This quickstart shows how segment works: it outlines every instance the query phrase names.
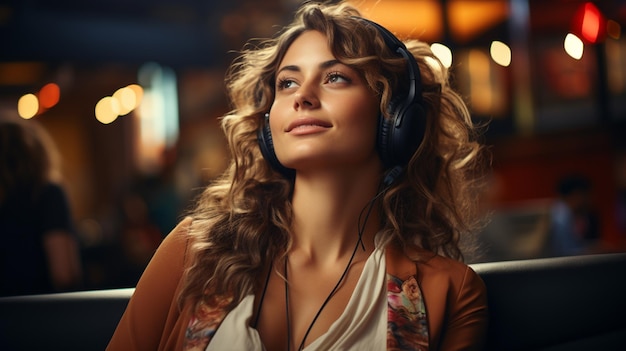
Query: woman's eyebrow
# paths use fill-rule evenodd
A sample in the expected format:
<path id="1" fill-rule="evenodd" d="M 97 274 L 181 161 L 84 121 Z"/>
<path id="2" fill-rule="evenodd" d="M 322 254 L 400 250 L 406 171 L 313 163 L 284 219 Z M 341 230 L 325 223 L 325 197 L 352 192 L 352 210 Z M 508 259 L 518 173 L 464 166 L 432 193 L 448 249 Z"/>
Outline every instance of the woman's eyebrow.
<path id="1" fill-rule="evenodd" d="M 341 62 L 335 59 L 331 59 L 333 60 L 324 61 L 317 66 L 321 69 L 326 69 L 333 66 L 337 64 L 340 64 Z M 301 70 L 299 66 L 295 65 L 288 65 L 281 67 L 277 72 L 277 74 L 283 71 L 300 72 Z"/>

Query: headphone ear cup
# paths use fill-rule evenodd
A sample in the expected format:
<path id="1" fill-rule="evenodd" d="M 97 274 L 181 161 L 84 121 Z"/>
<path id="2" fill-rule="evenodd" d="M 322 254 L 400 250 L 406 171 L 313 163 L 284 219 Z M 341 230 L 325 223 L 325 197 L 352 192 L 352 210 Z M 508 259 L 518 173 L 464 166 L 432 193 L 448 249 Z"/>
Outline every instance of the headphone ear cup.
<path id="1" fill-rule="evenodd" d="M 274 147 L 273 142 L 271 131 L 269 123 L 269 114 L 266 114 L 264 120 L 263 126 L 259 129 L 257 135 L 257 139 L 260 149 L 261 153 L 271 167 L 285 176 L 291 178 L 294 174 L 293 170 L 285 167 L 281 164 L 276 155 Z"/>
<path id="2" fill-rule="evenodd" d="M 404 116 L 400 125 L 394 125 L 393 132 L 393 149 L 397 164 L 407 164 L 419 147 L 423 140 L 425 132 L 426 118 L 423 106 L 417 103 L 412 103 L 402 112 Z"/>
<path id="3" fill-rule="evenodd" d="M 396 97 L 391 99 L 391 101 L 387 107 L 387 111 L 389 115 L 389 118 L 385 118 L 383 114 L 379 114 L 378 139 L 377 143 L 378 147 L 378 151 L 384 166 L 391 167 L 395 165 L 394 154 L 395 147 L 394 146 L 394 127 L 398 112 L 398 106 L 400 99 Z"/>
<path id="4" fill-rule="evenodd" d="M 384 165 L 388 167 L 390 163 L 387 150 L 389 149 L 388 142 L 389 138 L 390 120 L 384 117 L 382 113 L 379 116 L 378 130 L 377 147 L 379 155 Z"/>
<path id="5" fill-rule="evenodd" d="M 257 137 L 260 149 L 263 156 L 273 167 L 272 161 L 276 159 L 271 132 L 267 123 L 264 123 L 262 127 L 259 129 Z"/>
<path id="6" fill-rule="evenodd" d="M 403 99 L 397 97 L 392 99 L 388 107 L 390 117 L 386 118 L 381 114 L 379 118 L 378 151 L 385 167 L 391 167 L 399 165 L 405 165 L 411 158 L 421 143 L 423 139 L 425 131 L 425 114 L 422 106 L 417 103 L 412 103 L 407 105 L 403 104 Z"/>

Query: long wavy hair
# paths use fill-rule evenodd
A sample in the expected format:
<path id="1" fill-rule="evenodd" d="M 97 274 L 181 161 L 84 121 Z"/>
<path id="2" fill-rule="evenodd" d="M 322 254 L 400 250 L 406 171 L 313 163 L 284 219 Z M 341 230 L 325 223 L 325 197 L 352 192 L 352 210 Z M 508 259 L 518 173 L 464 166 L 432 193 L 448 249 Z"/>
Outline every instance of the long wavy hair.
<path id="1" fill-rule="evenodd" d="M 189 299 L 210 303 L 215 297 L 230 296 L 233 305 L 259 287 L 259 278 L 275 258 L 285 255 L 291 243 L 290 232 L 292 217 L 291 198 L 294 181 L 273 170 L 261 154 L 256 135 L 263 124 L 263 114 L 269 110 L 275 95 L 275 73 L 290 44 L 304 31 L 314 30 L 325 34 L 333 54 L 339 61 L 352 67 L 362 74 L 369 86 L 380 97 L 380 110 L 385 113 L 393 93 L 403 81 L 407 63 L 387 47 L 377 29 L 353 16 L 361 16 L 356 9 L 345 3 L 329 5 L 306 3 L 297 11 L 293 22 L 272 39 L 248 44 L 230 67 L 226 80 L 232 111 L 221 118 L 221 125 L 226 136 L 232 158 L 227 171 L 204 190 L 191 214 L 193 221 L 190 231 L 194 243 L 191 251 L 193 264 L 188 268 L 180 302 Z M 409 162 L 405 171 L 377 203 L 383 216 L 377 246 L 393 242 L 408 251 L 421 248 L 460 260 L 462 256 L 458 241 L 462 235 L 473 231 L 477 223 L 475 190 L 479 187 L 483 165 L 477 130 L 461 97 L 452 90 L 448 82 L 448 71 L 433 54 L 426 43 L 412 40 L 405 43 L 418 62 L 424 87 L 423 99 L 428 111 L 424 140 Z"/>

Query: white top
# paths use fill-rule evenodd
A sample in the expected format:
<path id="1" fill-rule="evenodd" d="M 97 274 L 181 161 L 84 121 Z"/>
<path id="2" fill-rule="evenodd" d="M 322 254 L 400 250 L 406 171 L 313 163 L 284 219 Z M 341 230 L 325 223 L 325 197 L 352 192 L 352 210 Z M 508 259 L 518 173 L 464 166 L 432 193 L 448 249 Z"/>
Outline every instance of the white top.
<path id="1" fill-rule="evenodd" d="M 367 260 L 353 293 L 342 315 L 330 326 L 329 330 L 303 349 L 307 351 L 320 350 L 328 351 L 349 350 L 385 350 L 387 339 L 387 300 L 385 255 L 383 250 L 375 249 Z M 218 351 L 265 350 L 257 330 L 248 325 L 253 313 L 254 295 L 247 295 L 224 319 L 206 349 L 208 351 Z"/>

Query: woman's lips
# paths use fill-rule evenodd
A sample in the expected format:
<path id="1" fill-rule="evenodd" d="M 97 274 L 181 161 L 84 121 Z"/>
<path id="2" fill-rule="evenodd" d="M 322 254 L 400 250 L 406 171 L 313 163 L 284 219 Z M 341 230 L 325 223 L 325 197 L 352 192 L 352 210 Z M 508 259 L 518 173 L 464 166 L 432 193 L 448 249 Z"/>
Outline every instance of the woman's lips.
<path id="1" fill-rule="evenodd" d="M 326 129 L 332 126 L 330 123 L 318 119 L 308 118 L 305 118 L 296 120 L 289 124 L 286 130 L 287 133 L 296 134 L 304 134 L 315 133 Z"/>

